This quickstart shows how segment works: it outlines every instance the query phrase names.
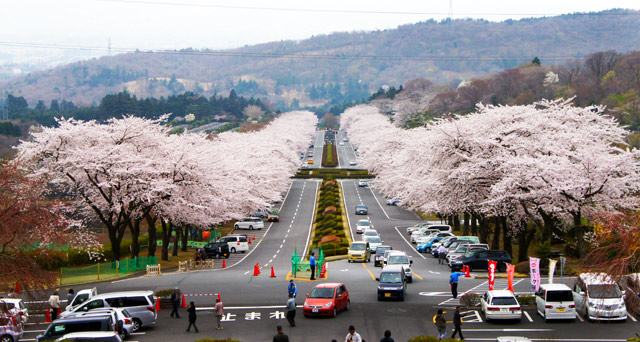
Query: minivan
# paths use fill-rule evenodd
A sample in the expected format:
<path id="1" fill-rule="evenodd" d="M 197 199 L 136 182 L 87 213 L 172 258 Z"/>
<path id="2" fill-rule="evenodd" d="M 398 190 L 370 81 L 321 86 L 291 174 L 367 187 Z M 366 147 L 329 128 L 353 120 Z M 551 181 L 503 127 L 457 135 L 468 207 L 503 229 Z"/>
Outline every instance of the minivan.
<path id="1" fill-rule="evenodd" d="M 497 271 L 502 272 L 506 271 L 506 264 L 511 264 L 511 257 L 505 250 L 477 250 L 471 252 L 466 256 L 450 264 L 451 269 L 456 270 L 461 270 L 465 264 L 470 270 L 479 269 L 488 269 L 488 261 L 497 261 Z"/>
<path id="2" fill-rule="evenodd" d="M 387 256 L 383 262 L 384 262 L 385 267 L 391 265 L 399 265 L 403 267 L 405 273 L 405 277 L 408 283 L 412 283 L 412 272 L 410 267 L 413 262 L 405 252 L 399 251 L 386 251 Z"/>
<path id="3" fill-rule="evenodd" d="M 99 308 L 126 308 L 128 312 L 132 317 L 134 331 L 138 331 L 143 326 L 150 326 L 155 325 L 157 317 L 157 313 L 155 309 L 155 298 L 152 291 L 129 291 L 125 292 L 116 292 L 101 294 L 96 296 L 84 303 L 68 311 L 63 312 L 58 316 L 64 318 L 76 312 L 83 311 L 88 311 Z"/>
<path id="4" fill-rule="evenodd" d="M 239 229 L 247 229 L 252 230 L 256 229 L 260 230 L 264 228 L 264 223 L 260 217 L 245 217 L 238 221 L 234 224 L 234 229 L 238 230 Z"/>
<path id="5" fill-rule="evenodd" d="M 51 323 L 42 335 L 36 336 L 36 341 L 55 341 L 59 338 L 67 334 L 75 332 L 92 331 L 111 331 L 116 332 L 114 326 L 115 326 L 111 315 L 101 315 L 99 316 L 77 318 L 64 318 L 58 319 Z"/>
<path id="6" fill-rule="evenodd" d="M 567 319 L 576 320 L 576 314 L 575 305 L 571 289 L 566 284 L 541 284 L 535 295 L 537 312 L 545 319 L 545 322 L 552 319 Z"/>
<path id="7" fill-rule="evenodd" d="M 234 234 L 236 235 L 229 235 L 221 238 L 216 242 L 223 243 L 227 243 L 230 253 L 235 253 L 240 252 L 244 253 L 249 250 L 248 239 L 247 235 L 240 235 Z"/>
<path id="8" fill-rule="evenodd" d="M 406 279 L 404 266 L 400 265 L 388 265 L 383 268 L 379 277 L 375 280 L 379 282 L 377 291 L 378 301 L 385 299 L 390 299 L 395 298 L 404 301 L 406 294 Z"/>
<path id="9" fill-rule="evenodd" d="M 624 295 L 617 283 L 606 273 L 581 273 L 575 281 L 573 292 L 573 299 L 575 303 L 577 311 L 584 314 L 588 320 L 626 320 L 628 314 L 626 308 Z"/>
<path id="10" fill-rule="evenodd" d="M 67 311 L 72 309 L 72 308 L 77 306 L 94 297 L 97 295 L 97 290 L 94 286 L 94 288 L 88 289 L 84 289 L 77 292 L 75 296 L 70 303 L 67 303 L 66 311 L 67 309 Z"/>

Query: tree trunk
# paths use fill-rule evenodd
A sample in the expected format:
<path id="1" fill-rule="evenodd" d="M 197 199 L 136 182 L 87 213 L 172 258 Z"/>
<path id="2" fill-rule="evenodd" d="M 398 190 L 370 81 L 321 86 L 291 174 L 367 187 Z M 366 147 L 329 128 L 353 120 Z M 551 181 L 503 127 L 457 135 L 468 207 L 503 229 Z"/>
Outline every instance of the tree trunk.
<path id="1" fill-rule="evenodd" d="M 172 234 L 173 228 L 173 226 L 170 220 L 165 222 L 165 218 L 161 218 L 161 223 L 163 228 L 162 235 L 162 241 L 163 241 L 161 253 L 161 259 L 166 261 L 167 259 L 168 261 L 168 247 L 170 242 L 170 238 Z"/>
<path id="2" fill-rule="evenodd" d="M 512 234 L 510 234 L 510 232 L 508 228 L 507 217 L 503 216 L 500 221 L 502 229 L 503 237 L 503 249 L 509 253 L 509 255 L 513 257 L 512 240 Z"/>
<path id="3" fill-rule="evenodd" d="M 477 221 L 477 219 L 475 215 L 472 215 L 471 224 L 471 234 L 474 236 L 478 236 Z"/>
<path id="4" fill-rule="evenodd" d="M 525 226 L 518 236 L 519 240 L 518 262 L 528 261 L 528 250 L 529 246 L 533 239 L 535 235 L 536 229 L 534 224 L 534 228 L 530 229 L 527 227 L 527 223 L 524 223 Z"/>
<path id="5" fill-rule="evenodd" d="M 187 244 L 191 226 L 185 226 L 184 229 L 182 236 L 182 240 L 181 251 L 186 252 L 187 252 Z"/>
<path id="6" fill-rule="evenodd" d="M 447 215 L 447 224 L 452 227 L 454 226 L 453 219 L 453 215 Z"/>
<path id="7" fill-rule="evenodd" d="M 175 228 L 176 232 L 175 237 L 175 242 L 172 251 L 172 256 L 178 256 L 178 245 L 182 235 L 181 235 L 184 229 L 184 225 L 181 225 Z"/>
<path id="8" fill-rule="evenodd" d="M 121 252 L 120 245 L 123 237 L 126 230 L 128 219 L 124 217 L 121 213 L 115 223 L 107 225 L 109 237 L 111 243 L 112 261 L 120 260 L 121 256 Z"/>
<path id="9" fill-rule="evenodd" d="M 155 255 L 157 244 L 156 226 L 155 225 L 157 218 L 156 216 L 152 216 L 151 214 L 147 214 L 145 217 L 148 227 L 149 242 L 148 251 L 148 257 L 150 257 L 155 256 Z"/>
<path id="10" fill-rule="evenodd" d="M 470 216 L 469 214 L 465 212 L 464 215 L 464 220 L 462 236 L 467 236 L 469 235 L 470 223 Z"/>
<path id="11" fill-rule="evenodd" d="M 500 217 L 495 215 L 494 220 L 494 224 L 493 237 L 491 245 L 491 249 L 498 250 L 500 249 L 500 226 L 501 228 L 500 221 Z"/>
<path id="12" fill-rule="evenodd" d="M 542 237 L 542 241 L 540 242 L 544 242 L 548 241 L 551 242 L 553 235 L 553 231 L 555 227 L 555 217 L 551 214 L 546 213 L 544 210 L 540 209 L 538 211 L 543 220 Z"/>
<path id="13" fill-rule="evenodd" d="M 453 221 L 454 225 L 453 228 L 456 232 L 460 232 L 460 221 L 458 213 L 453 216 Z"/>
<path id="14" fill-rule="evenodd" d="M 489 227 L 489 223 L 487 219 L 482 215 L 474 214 L 473 216 L 477 219 L 479 224 L 478 231 L 479 235 L 479 239 L 481 243 L 488 243 Z"/>
<path id="15" fill-rule="evenodd" d="M 586 256 L 586 243 L 584 237 L 585 232 L 585 228 L 582 224 L 581 217 L 581 211 L 579 210 L 576 212 L 572 212 L 574 228 L 575 235 L 579 257 L 582 258 Z"/>
<path id="16" fill-rule="evenodd" d="M 130 220 L 128 224 L 132 237 L 131 250 L 130 256 L 131 258 L 138 257 L 140 249 L 139 242 L 140 227 L 140 223 L 142 219 L 133 219 L 135 220 Z"/>

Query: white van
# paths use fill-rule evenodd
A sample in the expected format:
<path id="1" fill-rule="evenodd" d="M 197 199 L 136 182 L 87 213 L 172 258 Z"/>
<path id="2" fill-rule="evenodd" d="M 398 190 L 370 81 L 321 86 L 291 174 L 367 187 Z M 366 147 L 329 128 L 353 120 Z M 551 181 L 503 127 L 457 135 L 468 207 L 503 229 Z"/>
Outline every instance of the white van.
<path id="1" fill-rule="evenodd" d="M 229 235 L 218 239 L 217 243 L 218 242 L 222 242 L 227 243 L 230 253 L 236 253 L 240 252 L 244 253 L 248 251 L 249 249 L 248 243 L 248 239 L 247 235 Z"/>
<path id="2" fill-rule="evenodd" d="M 536 293 L 536 305 L 537 311 L 545 320 L 545 322 L 552 319 L 567 319 L 576 320 L 576 307 L 573 298 L 572 290 L 565 284 L 541 284 L 539 289 Z"/>
<path id="3" fill-rule="evenodd" d="M 94 286 L 94 288 L 88 289 L 84 289 L 77 292 L 75 296 L 70 303 L 68 303 L 67 302 L 66 311 L 70 311 L 71 309 L 75 307 L 96 296 L 97 296 L 97 290 Z"/>
<path id="4" fill-rule="evenodd" d="M 573 290 L 573 298 L 578 312 L 583 314 L 590 320 L 626 320 L 628 314 L 626 309 L 624 297 L 623 293 L 616 282 L 607 273 L 583 273 L 578 276 L 575 282 Z"/>
<path id="5" fill-rule="evenodd" d="M 247 229 L 252 230 L 256 229 L 260 230 L 264 228 L 264 224 L 261 218 L 257 217 L 245 217 L 238 221 L 234 224 L 234 229 L 238 230 L 239 229 Z"/>

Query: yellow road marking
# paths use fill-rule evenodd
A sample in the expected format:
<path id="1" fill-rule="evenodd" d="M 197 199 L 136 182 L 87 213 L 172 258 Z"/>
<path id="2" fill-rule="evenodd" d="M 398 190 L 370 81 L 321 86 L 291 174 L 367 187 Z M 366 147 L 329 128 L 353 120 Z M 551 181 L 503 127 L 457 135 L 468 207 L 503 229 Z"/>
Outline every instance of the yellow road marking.
<path id="1" fill-rule="evenodd" d="M 437 314 L 433 316 L 433 322 L 435 325 L 436 320 Z M 446 321 L 446 323 L 453 323 L 453 321 Z M 443 314 L 447 313 L 447 311 L 443 311 Z"/>
<path id="2" fill-rule="evenodd" d="M 422 277 L 414 272 L 412 272 L 413 275 L 417 277 L 421 280 L 423 280 L 423 277 Z"/>
<path id="3" fill-rule="evenodd" d="M 374 280 L 375 282 L 375 277 L 371 271 L 367 268 L 366 263 L 363 262 L 362 264 L 365 269 L 370 275 L 373 281 Z"/>
<path id="4" fill-rule="evenodd" d="M 325 274 L 325 277 L 323 278 L 317 278 L 314 280 L 310 280 L 309 278 L 305 278 L 293 277 L 291 271 L 289 271 L 286 277 L 286 279 L 287 281 L 291 279 L 298 281 L 311 282 L 320 280 L 324 280 L 328 279 L 328 270 Z"/>

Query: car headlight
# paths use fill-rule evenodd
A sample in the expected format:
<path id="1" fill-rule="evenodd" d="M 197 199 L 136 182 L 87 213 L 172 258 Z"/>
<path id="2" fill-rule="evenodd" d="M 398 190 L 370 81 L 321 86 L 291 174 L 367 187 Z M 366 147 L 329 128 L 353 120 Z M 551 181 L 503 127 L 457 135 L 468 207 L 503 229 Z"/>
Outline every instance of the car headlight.
<path id="1" fill-rule="evenodd" d="M 622 309 L 626 307 L 624 303 L 620 303 L 618 307 L 618 309 Z"/>
<path id="2" fill-rule="evenodd" d="M 323 306 L 326 308 L 333 306 L 332 305 L 334 304 L 331 302 L 328 303 Z"/>

